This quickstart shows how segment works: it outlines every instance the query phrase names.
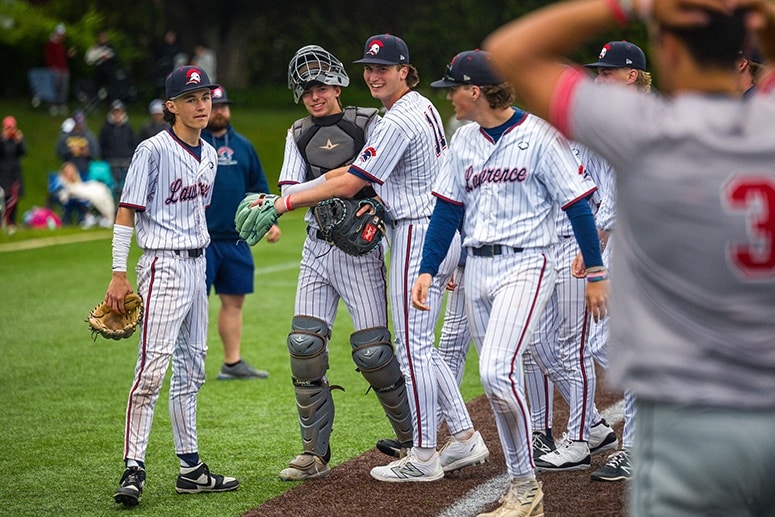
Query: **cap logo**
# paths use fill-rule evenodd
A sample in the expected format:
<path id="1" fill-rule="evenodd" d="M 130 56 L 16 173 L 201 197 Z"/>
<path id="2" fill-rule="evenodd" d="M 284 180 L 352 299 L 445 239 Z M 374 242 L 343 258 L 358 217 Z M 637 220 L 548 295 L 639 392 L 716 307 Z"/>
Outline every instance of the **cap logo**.
<path id="1" fill-rule="evenodd" d="M 198 69 L 191 69 L 186 74 L 187 78 L 186 85 L 195 84 L 201 84 L 201 77 L 200 73 Z"/>
<path id="2" fill-rule="evenodd" d="M 376 40 L 374 41 L 373 41 L 369 48 L 369 49 L 366 53 L 367 55 L 376 56 L 384 45 L 380 40 Z"/>
<path id="3" fill-rule="evenodd" d="M 212 98 L 215 99 L 219 99 L 223 97 L 223 89 L 219 87 L 219 88 L 214 89 L 212 92 Z"/>
<path id="4" fill-rule="evenodd" d="M 606 55 L 609 49 L 609 47 L 610 46 L 606 45 L 601 49 L 601 51 L 598 58 L 602 60 Z"/>
<path id="5" fill-rule="evenodd" d="M 633 64 L 633 62 L 630 58 L 626 58 L 625 61 L 625 63 L 629 65 L 629 64 Z"/>

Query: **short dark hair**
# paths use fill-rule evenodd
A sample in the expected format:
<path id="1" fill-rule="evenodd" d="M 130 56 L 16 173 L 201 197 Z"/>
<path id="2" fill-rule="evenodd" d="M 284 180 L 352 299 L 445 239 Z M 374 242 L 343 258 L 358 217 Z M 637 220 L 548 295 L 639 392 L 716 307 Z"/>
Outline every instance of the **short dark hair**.
<path id="1" fill-rule="evenodd" d="M 170 111 L 169 110 L 165 103 L 163 110 L 163 117 L 164 121 L 168 123 L 170 126 L 174 126 L 176 119 L 176 115 Z"/>
<path id="2" fill-rule="evenodd" d="M 400 67 L 402 66 L 407 67 L 408 71 L 406 79 L 407 86 L 410 88 L 414 88 L 420 83 L 419 74 L 417 70 L 414 66 L 410 64 L 404 65 L 396 65 Z"/>
<path id="3" fill-rule="evenodd" d="M 709 12 L 709 23 L 702 26 L 683 28 L 668 27 L 662 26 L 661 30 L 674 34 L 682 41 L 698 65 L 709 68 L 729 69 L 734 67 L 739 57 L 739 49 L 743 47 L 746 38 L 745 17 L 747 10 L 743 9 L 736 9 L 731 15 Z"/>

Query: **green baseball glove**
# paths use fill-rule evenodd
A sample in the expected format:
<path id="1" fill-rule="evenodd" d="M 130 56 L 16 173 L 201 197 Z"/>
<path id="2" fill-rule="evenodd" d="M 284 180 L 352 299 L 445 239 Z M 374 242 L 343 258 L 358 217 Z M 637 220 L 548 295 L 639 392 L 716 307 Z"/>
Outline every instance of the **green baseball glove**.
<path id="1" fill-rule="evenodd" d="M 263 237 L 276 222 L 279 216 L 275 208 L 274 203 L 279 196 L 270 194 L 248 194 L 238 206 L 235 216 L 235 225 L 240 237 L 252 246 L 259 242 Z M 261 204 L 253 207 L 249 206 L 257 200 L 262 200 Z"/>

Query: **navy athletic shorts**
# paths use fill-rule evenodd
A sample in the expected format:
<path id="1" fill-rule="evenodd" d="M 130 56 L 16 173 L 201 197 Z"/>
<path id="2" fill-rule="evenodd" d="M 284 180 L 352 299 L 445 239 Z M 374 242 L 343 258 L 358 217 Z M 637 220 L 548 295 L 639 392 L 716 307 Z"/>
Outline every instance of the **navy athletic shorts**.
<path id="1" fill-rule="evenodd" d="M 245 241 L 221 241 L 213 240 L 206 249 L 206 283 L 208 296 L 213 285 L 217 294 L 232 294 L 236 295 L 252 293 L 254 289 L 254 263 L 250 247 Z"/>

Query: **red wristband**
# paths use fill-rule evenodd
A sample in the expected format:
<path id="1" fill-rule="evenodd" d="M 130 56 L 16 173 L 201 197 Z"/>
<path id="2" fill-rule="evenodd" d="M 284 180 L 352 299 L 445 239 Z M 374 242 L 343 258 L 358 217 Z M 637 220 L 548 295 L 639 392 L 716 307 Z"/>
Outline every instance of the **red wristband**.
<path id="1" fill-rule="evenodd" d="M 287 212 L 288 210 L 288 212 L 292 210 L 291 203 L 290 201 L 291 195 L 289 195 L 284 198 L 284 205 Z"/>

